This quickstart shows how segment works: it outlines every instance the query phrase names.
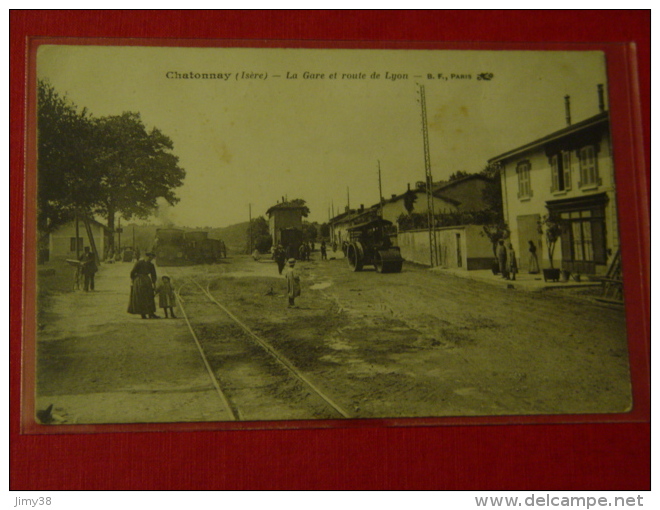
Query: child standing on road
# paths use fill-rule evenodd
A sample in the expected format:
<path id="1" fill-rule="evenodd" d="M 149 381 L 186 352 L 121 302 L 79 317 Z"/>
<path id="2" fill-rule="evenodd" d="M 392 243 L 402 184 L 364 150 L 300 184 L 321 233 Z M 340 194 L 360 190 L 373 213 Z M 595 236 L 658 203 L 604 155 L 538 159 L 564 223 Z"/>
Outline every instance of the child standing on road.
<path id="1" fill-rule="evenodd" d="M 175 305 L 175 300 L 174 289 L 171 283 L 170 277 L 163 275 L 161 284 L 156 291 L 159 296 L 159 305 L 164 311 L 165 318 L 168 318 L 168 310 L 169 308 L 169 313 L 172 318 L 176 318 L 173 309 Z"/>
<path id="2" fill-rule="evenodd" d="M 288 307 L 295 307 L 295 298 L 300 296 L 301 291 L 300 284 L 300 277 L 298 273 L 295 269 L 295 259 L 291 258 L 288 262 L 288 267 L 285 271 L 285 276 L 287 280 L 287 287 Z"/>

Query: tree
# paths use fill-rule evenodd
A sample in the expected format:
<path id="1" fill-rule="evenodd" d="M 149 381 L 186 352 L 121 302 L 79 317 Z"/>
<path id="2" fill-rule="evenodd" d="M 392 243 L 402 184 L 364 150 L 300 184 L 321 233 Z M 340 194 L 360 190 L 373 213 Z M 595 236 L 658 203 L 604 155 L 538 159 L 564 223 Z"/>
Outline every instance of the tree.
<path id="1" fill-rule="evenodd" d="M 322 224 L 321 224 L 319 229 L 320 235 L 322 238 L 326 239 L 330 237 L 330 226 L 328 223 L 324 223 Z"/>
<path id="2" fill-rule="evenodd" d="M 286 204 L 303 207 L 302 208 L 302 216 L 307 218 L 310 213 L 310 208 L 306 205 L 306 201 L 303 199 L 294 199 L 285 203 L 288 203 Z"/>
<path id="3" fill-rule="evenodd" d="M 92 165 L 92 142 L 93 120 L 85 109 L 81 110 L 65 96 L 61 96 L 47 81 L 42 80 L 38 81 L 37 107 L 37 141 L 38 153 L 37 170 L 38 174 L 37 219 L 38 229 L 41 235 L 48 234 L 63 224 L 75 218 L 76 213 L 88 214 L 99 197 L 98 178 Z"/>
<path id="4" fill-rule="evenodd" d="M 272 239 L 270 235 L 268 221 L 262 216 L 252 219 L 246 231 L 246 252 L 250 254 L 250 246 L 252 250 L 256 249 L 261 253 L 265 253 L 269 251 L 272 245 Z"/>
<path id="5" fill-rule="evenodd" d="M 305 221 L 302 226 L 303 234 L 303 240 L 311 242 L 315 242 L 318 235 L 318 223 L 315 222 L 311 223 Z"/>
<path id="6" fill-rule="evenodd" d="M 403 197 L 404 202 L 404 206 L 408 213 L 408 214 L 412 214 L 414 209 L 414 205 L 417 199 L 417 193 L 410 189 L 408 189 Z"/>
<path id="7" fill-rule="evenodd" d="M 501 182 L 501 174 L 500 167 L 496 165 L 488 165 L 482 170 L 481 174 L 487 178 L 486 185 L 482 191 L 482 198 L 486 203 L 489 210 L 495 213 L 499 216 L 499 221 L 503 223 L 503 204 Z"/>
<path id="8" fill-rule="evenodd" d="M 95 172 L 99 177 L 100 197 L 95 204 L 94 212 L 106 218 L 108 228 L 114 232 L 117 213 L 128 220 L 134 217 L 143 219 L 152 214 L 157 207 L 159 198 L 163 198 L 171 206 L 179 201 L 173 190 L 181 186 L 186 172 L 178 166 L 178 157 L 172 154 L 173 145 L 172 140 L 155 127 L 149 132 L 141 121 L 139 113 L 126 112 L 121 115 L 100 118 L 94 124 Z"/>
<path id="9" fill-rule="evenodd" d="M 485 225 L 484 224 L 480 233 L 482 236 L 486 236 L 491 242 L 494 256 L 497 257 L 497 248 L 499 241 L 508 238 L 510 235 L 510 231 L 507 224 L 502 221 Z"/>
<path id="10" fill-rule="evenodd" d="M 561 236 L 562 232 L 562 224 L 561 219 L 553 215 L 544 215 L 538 222 L 538 230 L 539 234 L 545 235 L 548 257 L 551 269 L 554 269 L 553 260 L 554 252 L 557 242 Z"/>
<path id="11" fill-rule="evenodd" d="M 458 170 L 449 176 L 449 182 L 461 179 L 470 175 L 473 175 L 463 170 Z"/>

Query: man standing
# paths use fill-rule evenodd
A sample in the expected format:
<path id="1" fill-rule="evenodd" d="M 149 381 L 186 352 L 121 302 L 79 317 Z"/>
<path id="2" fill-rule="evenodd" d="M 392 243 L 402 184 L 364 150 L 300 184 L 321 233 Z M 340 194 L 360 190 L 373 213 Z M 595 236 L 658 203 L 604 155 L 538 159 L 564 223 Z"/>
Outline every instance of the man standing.
<path id="1" fill-rule="evenodd" d="M 500 272 L 503 278 L 508 279 L 509 275 L 508 276 L 507 257 L 507 251 L 504 245 L 504 240 L 499 240 L 496 253 L 499 266 Z"/>
<path id="2" fill-rule="evenodd" d="M 98 269 L 96 263 L 94 254 L 91 252 L 89 247 L 84 247 L 84 253 L 80 256 L 81 266 L 80 271 L 84 278 L 84 291 L 94 291 L 95 287 L 94 278 Z"/>
<path id="3" fill-rule="evenodd" d="M 152 318 L 160 318 L 155 313 L 154 289 L 157 279 L 155 267 L 152 261 L 155 257 L 155 253 L 147 252 L 143 260 L 138 260 L 130 274 L 132 282 L 128 309 L 128 313 L 133 314 L 140 314 L 143 319 Z"/>
<path id="4" fill-rule="evenodd" d="M 327 260 L 327 249 L 326 244 L 324 239 L 321 243 L 320 249 L 321 255 L 321 260 Z"/>
<path id="5" fill-rule="evenodd" d="M 286 254 L 281 244 L 278 244 L 275 248 L 273 255 L 273 257 L 277 264 L 279 274 L 282 274 L 285 265 L 286 259 Z"/>

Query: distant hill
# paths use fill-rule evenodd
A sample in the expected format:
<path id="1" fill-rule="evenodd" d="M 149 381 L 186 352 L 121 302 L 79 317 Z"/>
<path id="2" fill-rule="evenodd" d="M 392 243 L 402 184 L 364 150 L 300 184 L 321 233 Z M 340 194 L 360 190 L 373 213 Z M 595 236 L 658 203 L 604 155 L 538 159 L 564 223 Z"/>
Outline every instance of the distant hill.
<path id="1" fill-rule="evenodd" d="M 223 240 L 229 252 L 234 253 L 245 253 L 247 242 L 247 233 L 249 226 L 249 222 L 244 222 L 221 228 L 209 229 L 209 236 L 215 238 Z"/>

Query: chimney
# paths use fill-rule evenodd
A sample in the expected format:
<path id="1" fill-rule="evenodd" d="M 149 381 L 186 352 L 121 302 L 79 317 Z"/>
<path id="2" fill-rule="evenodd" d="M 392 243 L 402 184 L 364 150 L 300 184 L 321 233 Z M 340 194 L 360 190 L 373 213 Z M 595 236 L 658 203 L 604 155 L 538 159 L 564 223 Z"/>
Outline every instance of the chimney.
<path id="1" fill-rule="evenodd" d="M 407 186 L 409 192 L 410 190 L 410 183 L 407 183 Z"/>
<path id="2" fill-rule="evenodd" d="M 605 111 L 604 94 L 604 88 L 603 84 L 598 84 L 597 89 L 598 87 L 598 92 L 599 112 L 602 112 L 601 113 Z"/>
<path id="3" fill-rule="evenodd" d="M 565 106 L 566 122 L 569 127 L 571 124 L 570 100 L 570 97 L 571 96 L 567 95 L 564 97 L 565 101 Z"/>

